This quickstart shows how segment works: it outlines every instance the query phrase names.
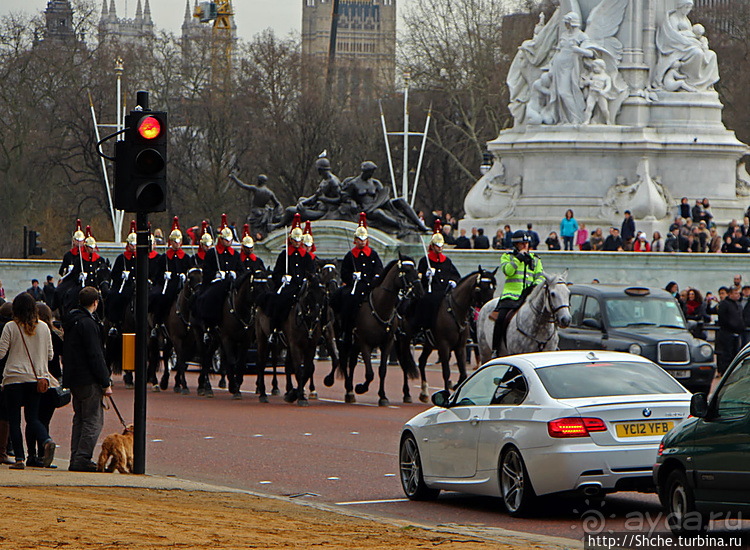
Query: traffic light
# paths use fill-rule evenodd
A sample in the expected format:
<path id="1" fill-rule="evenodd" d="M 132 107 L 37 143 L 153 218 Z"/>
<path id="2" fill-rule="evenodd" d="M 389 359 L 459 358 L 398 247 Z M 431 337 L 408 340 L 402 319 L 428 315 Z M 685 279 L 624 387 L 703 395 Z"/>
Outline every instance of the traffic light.
<path id="1" fill-rule="evenodd" d="M 167 113 L 143 110 L 133 110 L 125 119 L 126 132 L 124 140 L 116 143 L 115 148 L 116 165 L 115 186 L 115 208 L 131 212 L 161 212 L 166 210 Z"/>
<path id="2" fill-rule="evenodd" d="M 42 255 L 47 251 L 42 248 L 40 238 L 40 233 L 33 230 L 28 230 L 28 256 Z"/>

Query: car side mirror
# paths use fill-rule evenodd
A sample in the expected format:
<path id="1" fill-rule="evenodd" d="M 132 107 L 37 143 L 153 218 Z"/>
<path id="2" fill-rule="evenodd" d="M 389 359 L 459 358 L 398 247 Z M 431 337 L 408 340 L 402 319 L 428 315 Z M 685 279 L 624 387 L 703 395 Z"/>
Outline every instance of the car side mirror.
<path id="1" fill-rule="evenodd" d="M 708 414 L 708 406 L 707 397 L 705 393 L 697 393 L 692 396 L 690 406 L 690 415 L 699 418 L 705 418 Z"/>
<path id="2" fill-rule="evenodd" d="M 443 408 L 447 408 L 450 397 L 450 392 L 447 390 L 442 390 L 433 394 L 431 398 L 433 405 Z"/>
<path id="3" fill-rule="evenodd" d="M 589 328 L 597 329 L 601 330 L 601 323 L 595 319 L 591 318 L 587 318 L 583 320 L 583 326 Z"/>

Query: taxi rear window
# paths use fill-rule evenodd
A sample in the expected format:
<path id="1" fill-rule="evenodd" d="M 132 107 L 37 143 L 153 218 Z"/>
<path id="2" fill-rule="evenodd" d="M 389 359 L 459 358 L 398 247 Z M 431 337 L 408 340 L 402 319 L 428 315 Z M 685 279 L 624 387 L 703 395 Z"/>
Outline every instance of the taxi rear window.
<path id="1" fill-rule="evenodd" d="M 601 363 L 581 363 L 554 365 L 535 369 L 550 396 L 556 399 L 583 398 L 591 397 L 685 393 L 685 389 L 666 372 L 654 364 L 635 362 L 618 362 Z"/>

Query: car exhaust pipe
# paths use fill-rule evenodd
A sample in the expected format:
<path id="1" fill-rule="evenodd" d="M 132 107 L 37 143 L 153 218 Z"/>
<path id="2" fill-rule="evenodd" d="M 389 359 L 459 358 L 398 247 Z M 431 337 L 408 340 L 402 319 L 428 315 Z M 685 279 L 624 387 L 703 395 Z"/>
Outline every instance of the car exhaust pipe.
<path id="1" fill-rule="evenodd" d="M 579 487 L 579 491 L 585 496 L 590 497 L 594 497 L 599 495 L 602 493 L 602 489 L 601 485 L 592 483 L 590 484 L 586 484 Z"/>

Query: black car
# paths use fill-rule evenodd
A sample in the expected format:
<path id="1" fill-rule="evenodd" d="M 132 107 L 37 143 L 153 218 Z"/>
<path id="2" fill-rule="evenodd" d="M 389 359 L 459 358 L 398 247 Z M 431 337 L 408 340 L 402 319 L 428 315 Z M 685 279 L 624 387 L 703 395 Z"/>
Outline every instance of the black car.
<path id="1" fill-rule="evenodd" d="M 675 299 L 666 290 L 622 285 L 596 284 L 575 284 L 570 287 L 570 310 L 572 321 L 568 328 L 559 329 L 559 348 L 563 350 L 604 350 L 629 352 L 643 356 L 658 364 L 691 392 L 708 392 L 715 374 L 714 350 L 710 344 L 691 335 L 682 311 Z"/>
<path id="2" fill-rule="evenodd" d="M 711 518 L 746 518 L 750 512 L 750 346 L 746 346 L 738 355 L 728 369 L 709 402 L 704 393 L 692 396 L 690 418 L 667 434 L 662 441 L 653 473 L 660 499 L 667 511 L 671 529 L 676 533 L 699 532 L 706 529 Z"/>

